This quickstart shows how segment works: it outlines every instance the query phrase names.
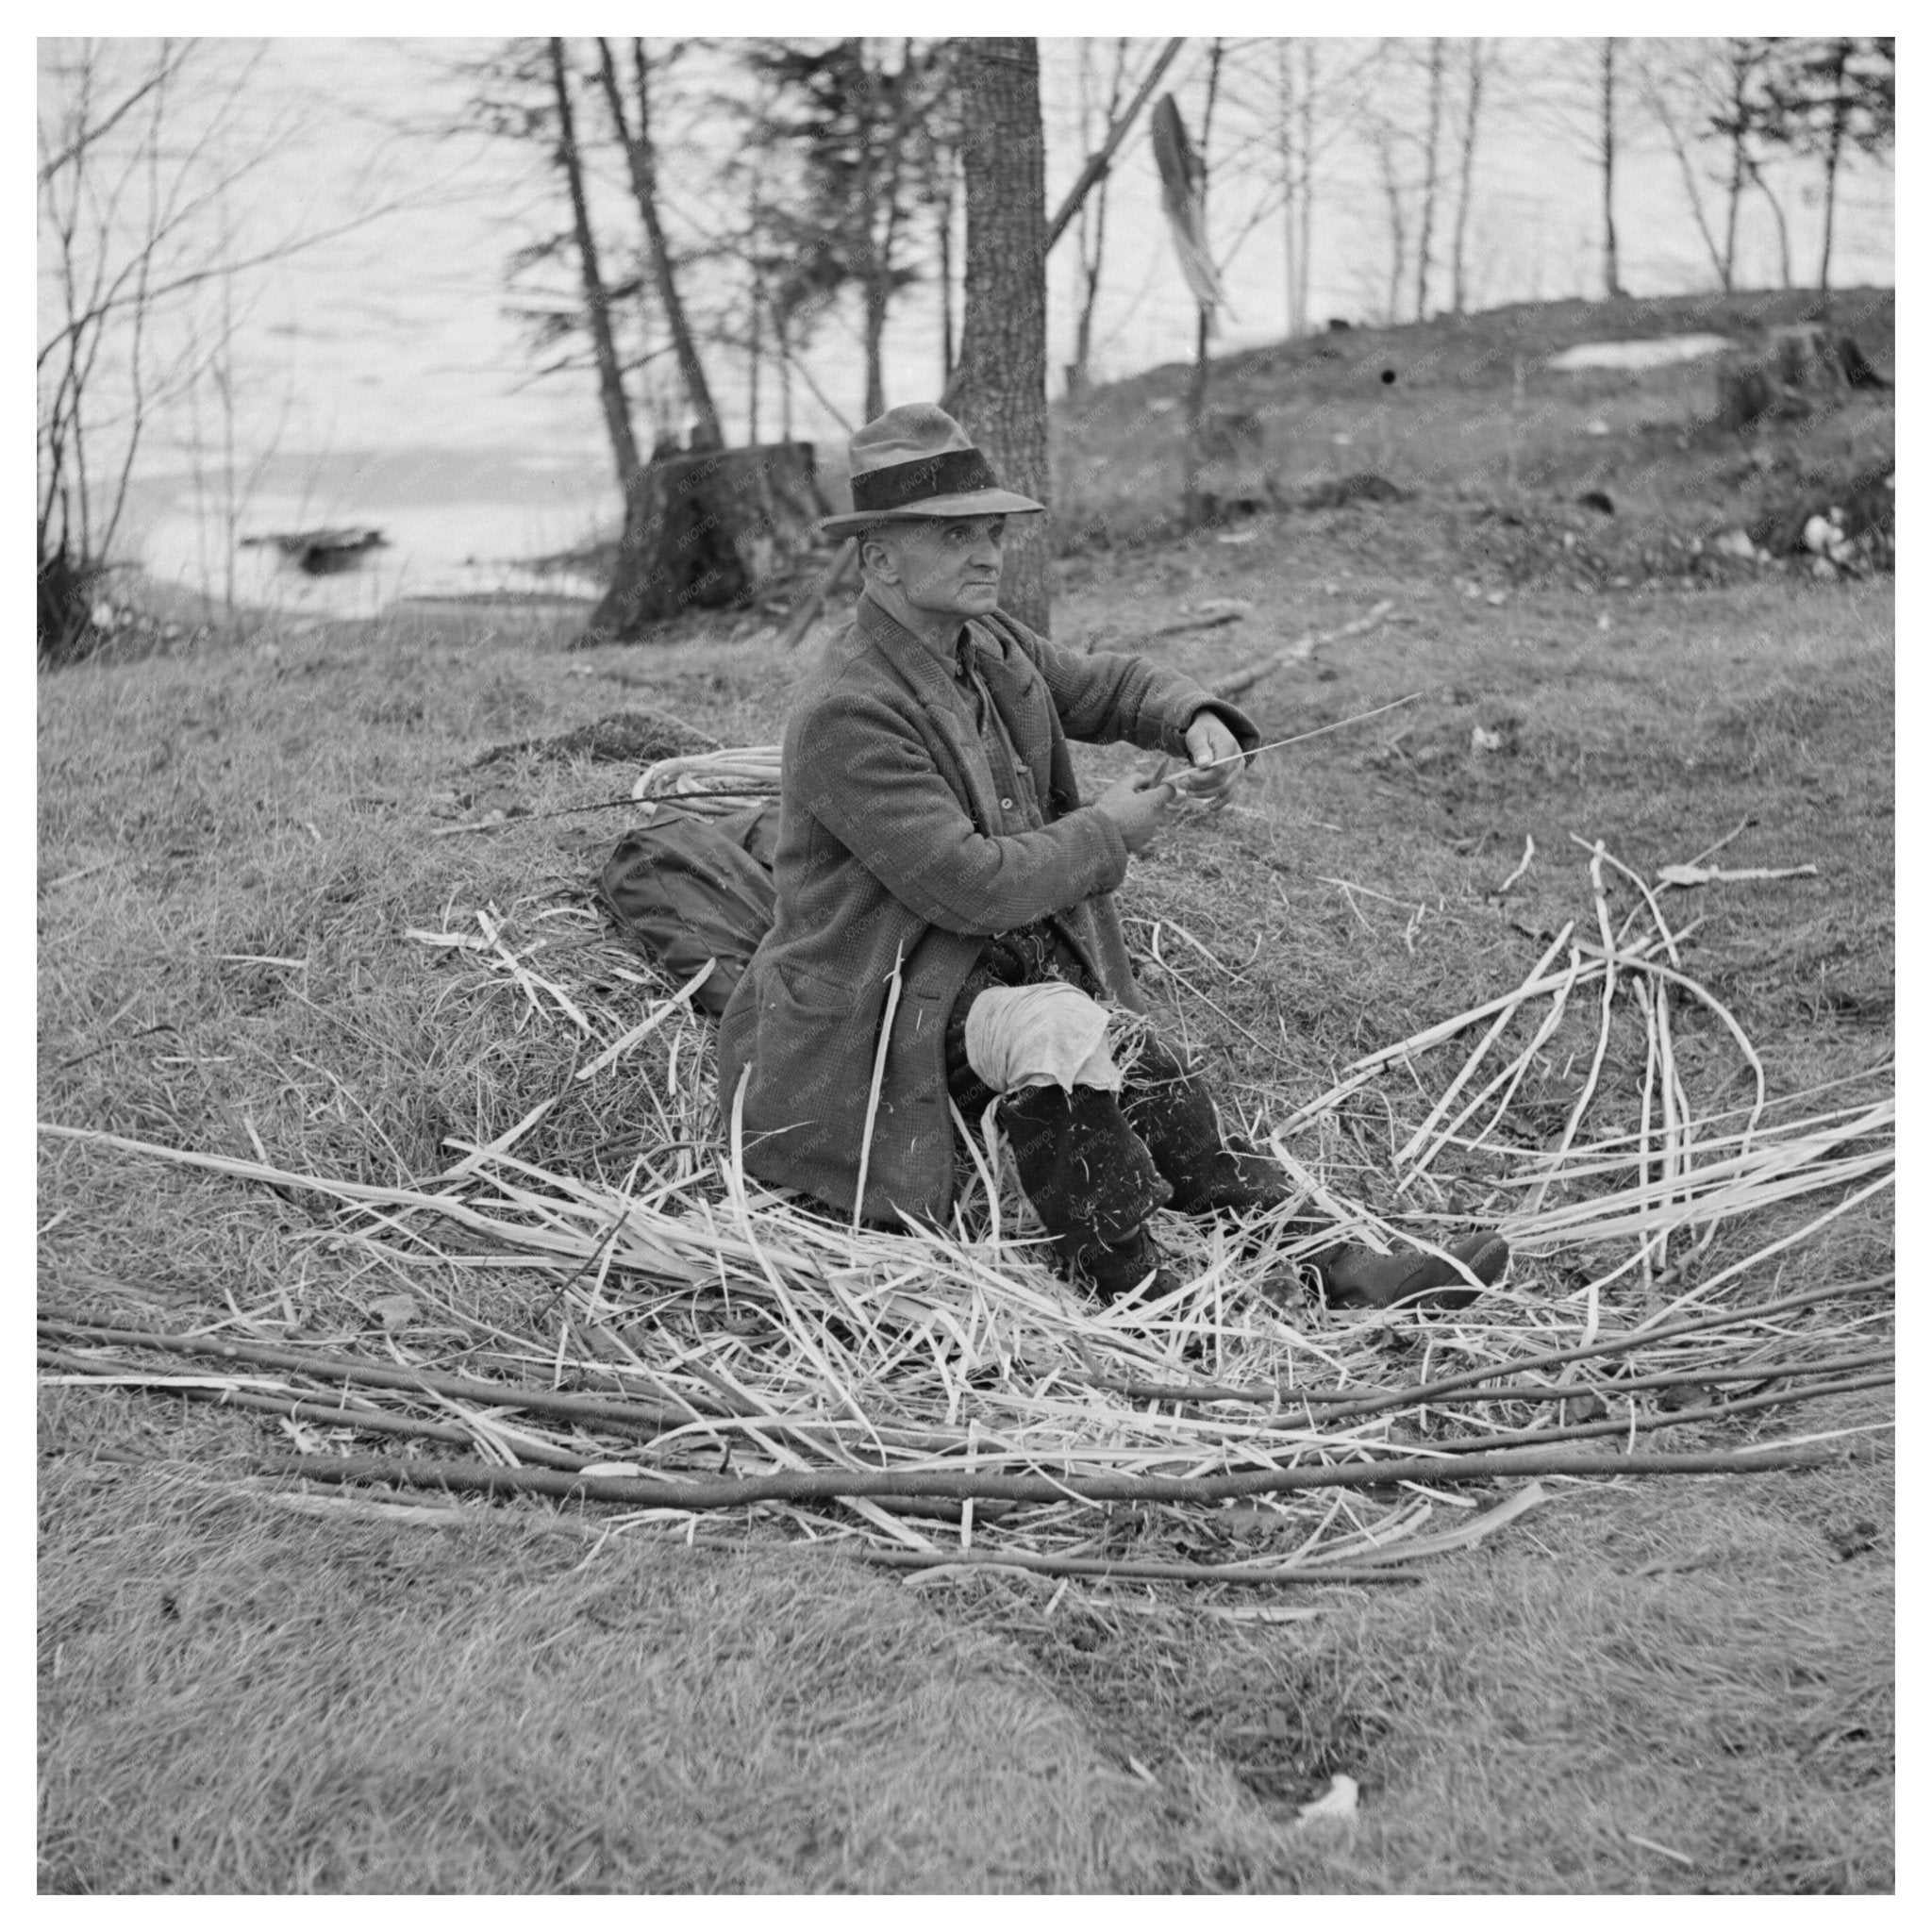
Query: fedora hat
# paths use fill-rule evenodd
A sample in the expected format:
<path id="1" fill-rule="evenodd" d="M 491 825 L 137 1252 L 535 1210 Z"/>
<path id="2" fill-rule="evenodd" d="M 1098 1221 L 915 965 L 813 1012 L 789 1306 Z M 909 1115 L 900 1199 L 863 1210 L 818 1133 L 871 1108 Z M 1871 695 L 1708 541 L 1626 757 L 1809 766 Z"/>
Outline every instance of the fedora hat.
<path id="1" fill-rule="evenodd" d="M 826 537 L 851 536 L 882 521 L 1044 512 L 1043 504 L 1001 488 L 987 458 L 950 415 L 934 404 L 910 404 L 892 408 L 854 434 L 848 446 L 854 510 L 823 519 L 820 528 Z"/>

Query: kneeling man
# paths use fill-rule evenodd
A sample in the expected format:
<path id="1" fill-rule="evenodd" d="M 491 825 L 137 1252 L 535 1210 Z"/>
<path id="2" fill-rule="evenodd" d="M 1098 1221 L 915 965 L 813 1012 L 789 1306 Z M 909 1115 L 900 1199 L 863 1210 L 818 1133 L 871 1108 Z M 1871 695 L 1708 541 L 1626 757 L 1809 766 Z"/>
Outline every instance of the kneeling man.
<path id="1" fill-rule="evenodd" d="M 974 1124 L 995 1104 L 1024 1191 L 1052 1237 L 1063 1272 L 1107 1297 L 1172 1284 L 1146 1223 L 1161 1206 L 1191 1215 L 1276 1207 L 1291 1193 L 1279 1166 L 1220 1133 L 1212 1101 L 1197 1077 L 1141 1019 L 1121 1028 L 1123 1067 L 1105 1040 L 1108 1012 L 1144 1015 L 1111 896 L 1174 802 L 1177 783 L 1203 797 L 1224 793 L 1260 738 L 1248 717 L 1181 674 L 1133 656 L 1065 652 L 997 610 L 1005 520 L 1043 507 L 1001 488 L 983 454 L 934 406 L 903 406 L 864 426 L 850 442 L 854 513 L 826 520 L 827 534 L 858 534 L 864 587 L 852 625 L 829 645 L 794 702 L 784 740 L 774 920 L 723 1017 L 720 1100 L 741 1110 L 745 1167 L 764 1181 L 800 1189 L 841 1213 L 890 1225 L 902 1214 L 941 1223 L 953 1204 L 957 1113 Z M 1508 1250 L 1494 1235 L 1467 1238 L 1442 1257 L 1334 1247 L 1312 1262 L 1331 1302 L 1457 1301 L 1501 1274 Z M 1158 786 L 1124 778 L 1083 804 L 1068 752 L 1068 741 L 1133 742 L 1205 768 Z"/>

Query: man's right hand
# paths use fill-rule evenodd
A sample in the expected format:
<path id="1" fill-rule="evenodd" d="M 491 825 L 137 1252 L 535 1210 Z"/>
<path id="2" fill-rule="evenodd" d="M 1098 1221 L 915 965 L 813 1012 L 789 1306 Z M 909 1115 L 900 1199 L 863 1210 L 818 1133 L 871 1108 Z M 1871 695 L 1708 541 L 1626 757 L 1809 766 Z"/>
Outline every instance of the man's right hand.
<path id="1" fill-rule="evenodd" d="M 1129 854 L 1141 853 L 1162 827 L 1175 797 L 1174 786 L 1165 782 L 1148 785 L 1139 778 L 1130 776 L 1115 782 L 1094 799 L 1093 805 L 1115 824 Z"/>

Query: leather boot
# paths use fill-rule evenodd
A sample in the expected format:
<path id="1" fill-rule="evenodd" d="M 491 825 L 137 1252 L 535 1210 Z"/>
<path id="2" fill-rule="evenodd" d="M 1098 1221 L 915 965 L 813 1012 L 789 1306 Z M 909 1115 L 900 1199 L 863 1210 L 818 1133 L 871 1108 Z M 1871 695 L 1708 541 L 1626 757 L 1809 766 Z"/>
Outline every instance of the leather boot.
<path id="1" fill-rule="evenodd" d="M 1148 1150 L 1128 1124 L 1112 1093 L 1080 1086 L 1068 1092 L 1054 1086 L 1019 1090 L 1004 1098 L 999 1114 L 1023 1191 L 1048 1232 L 1112 1242 L 1132 1237 L 1156 1208 L 1168 1204 L 1173 1191 L 1158 1173 Z"/>
<path id="2" fill-rule="evenodd" d="M 1111 1092 L 1087 1088 L 1035 1088 L 1007 1095 L 1000 1115 L 1023 1191 L 1054 1241 L 1060 1270 L 1108 1301 L 1128 1293 L 1152 1273 L 1157 1294 L 1174 1288 L 1176 1278 L 1160 1268 L 1162 1254 L 1144 1226 L 1150 1213 L 1167 1203 L 1172 1192 Z"/>
<path id="3" fill-rule="evenodd" d="M 1120 1241 L 1105 1242 L 1076 1234 L 1063 1235 L 1056 1244 L 1066 1271 L 1074 1284 L 1089 1287 L 1102 1300 L 1109 1303 L 1131 1294 L 1145 1280 L 1148 1284 L 1137 1299 L 1155 1300 L 1179 1286 L 1179 1277 L 1166 1266 L 1160 1245 L 1142 1228 Z"/>
<path id="4" fill-rule="evenodd" d="M 1324 1250 L 1306 1259 L 1316 1274 L 1324 1301 L 1330 1307 L 1365 1307 L 1387 1308 L 1399 1305 L 1427 1312 L 1442 1312 L 1467 1306 L 1479 1294 L 1447 1260 L 1422 1252 L 1381 1256 L 1357 1243 Z M 1501 1236 L 1481 1231 L 1448 1244 L 1447 1251 L 1485 1286 L 1493 1285 L 1508 1264 L 1509 1249 Z"/>
<path id="5" fill-rule="evenodd" d="M 1295 1194 L 1278 1164 L 1233 1138 L 1224 1138 L 1208 1088 L 1158 1041 L 1144 1040 L 1122 1097 L 1122 1112 L 1148 1150 L 1158 1172 L 1173 1188 L 1172 1208 L 1196 1218 L 1223 1210 L 1269 1210 Z"/>

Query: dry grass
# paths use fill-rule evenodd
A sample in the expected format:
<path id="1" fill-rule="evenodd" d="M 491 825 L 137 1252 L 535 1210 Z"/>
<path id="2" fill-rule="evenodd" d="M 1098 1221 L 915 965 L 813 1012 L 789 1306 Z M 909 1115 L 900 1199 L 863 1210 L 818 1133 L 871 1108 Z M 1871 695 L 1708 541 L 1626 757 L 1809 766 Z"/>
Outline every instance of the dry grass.
<path id="1" fill-rule="evenodd" d="M 1479 1552 L 1443 1561 L 1415 1590 L 1381 1593 L 1283 1627 L 1228 1624 L 1186 1603 L 1066 1601 L 1048 1623 L 1036 1591 L 1022 1605 L 978 1579 L 954 1592 L 956 1614 L 1011 1634 L 1116 1748 L 1165 1778 L 1182 1758 L 1210 1752 L 1278 1823 L 1341 1772 L 1363 1785 L 1361 1820 L 1324 1868 L 1285 1870 L 1256 1849 L 1220 1874 L 1229 1887 L 1414 1892 L 1881 1891 L 1890 1888 L 1891 1631 L 1884 1555 L 1859 1556 L 1865 1588 L 1847 1593 L 1847 1567 L 1829 1543 L 1870 1507 L 1870 1486 L 1857 1479 L 1732 1478 L 1572 1498 Z"/>
<path id="2" fill-rule="evenodd" d="M 43 1890 L 96 1892 L 617 1892 L 1093 1890 L 1145 1866 L 1157 1822 L 1138 1780 L 1105 1760 L 1074 1719 L 994 1638 L 949 1628 L 902 1591 L 806 1554 L 766 1549 L 756 1558 L 620 1540 L 608 1547 L 510 1511 L 451 1511 L 449 1525 L 294 1514 L 186 1468 L 66 1463 L 44 1485 L 42 1587 Z M 141 1540 L 140 1569 L 104 1565 L 84 1528 L 109 1498 L 123 1533 Z"/>
<path id="3" fill-rule="evenodd" d="M 85 1889 L 1142 1887 L 1395 1890 L 1882 1890 L 1888 1883 L 1890 1465 L 1883 1454 L 1822 1471 L 1562 1496 L 1407 1588 L 1254 1595 L 941 1570 L 909 1588 L 782 1541 L 808 1524 L 740 1512 L 698 1526 L 741 1546 L 676 1555 L 663 1521 L 563 1539 L 581 1508 L 433 1504 L 457 1515 L 294 1515 L 251 1484 L 279 1424 L 125 1391 L 62 1387 L 43 1393 L 43 1885 Z M 512 1150 L 542 1177 L 614 1195 L 649 1168 L 729 1214 L 697 1023 L 671 1017 L 606 1074 L 571 1078 L 670 991 L 590 929 L 582 891 L 622 815 L 430 838 L 473 812 L 475 755 L 645 699 L 735 744 L 771 741 L 789 670 L 756 637 L 561 657 L 551 641 L 425 616 L 367 633 L 325 628 L 185 660 L 86 667 L 42 685 L 41 1110 L 67 1124 L 375 1188 L 413 1190 L 549 1103 Z M 1401 623 L 1253 694 L 1270 738 L 1424 689 L 1407 713 L 1291 754 L 1225 816 L 1183 824 L 1135 873 L 1126 903 L 1149 974 L 1243 1118 L 1276 1126 L 1368 1053 L 1519 984 L 1568 920 L 1595 925 L 1583 836 L 1650 877 L 1737 828 L 1721 862 L 1820 873 L 1675 895 L 1705 918 L 1684 957 L 1756 1043 L 1774 1100 L 1759 1139 L 1887 1092 L 1891 1023 L 1889 595 L 1862 586 L 1468 599 L 1400 517 L 1373 549 L 1353 511 L 1265 543 L 1138 553 L 1062 603 L 1063 635 L 1117 636 L 1213 594 L 1249 598 L 1246 622 L 1171 647 L 1210 675 L 1392 595 Z M 42 1303 L 114 1324 L 210 1328 L 489 1371 L 597 1359 L 580 1323 L 592 1288 L 681 1348 L 798 1372 L 811 1319 L 733 1289 L 747 1332 L 720 1335 L 696 1291 L 616 1270 L 572 1283 L 495 1243 L 469 1251 L 413 1211 L 388 1227 L 318 1197 L 64 1141 L 42 1146 Z M 1479 1324 L 1349 1323 L 1203 1294 L 1110 1342 L 1175 1370 L 1398 1383 L 1587 1322 L 1629 1325 L 1812 1220 L 1857 1183 L 1725 1218 L 1690 1274 L 1643 1283 L 1633 1230 L 1538 1249 Z M 1530 1064 L 1493 1156 L 1447 1150 L 1400 1193 L 1395 1156 L 1474 1044 L 1474 1032 L 1326 1108 L 1283 1147 L 1378 1227 L 1466 1217 L 1563 1132 L 1594 1054 L 1600 1015 L 1586 985 Z M 1714 1290 L 1719 1307 L 1890 1269 L 1890 1214 L 1879 1196 Z M 1741 1127 L 1753 1081 L 1725 1027 L 1694 1001 L 1670 1008 L 1676 1062 L 1706 1140 Z M 1580 1142 L 1638 1129 L 1653 1030 L 1623 1004 Z M 489 780 L 535 811 L 624 791 L 621 774 L 520 754 Z M 1218 1510 L 1189 1557 L 1279 1562 L 1306 1532 L 1291 1510 Z M 477 909 L 586 1015 L 595 1038 L 484 954 L 409 941 L 408 928 L 483 935 Z M 1008 1257 L 1007 1314 L 1039 1319 L 1050 1352 L 1091 1336 L 1036 1264 Z M 1861 1395 L 1722 1426 L 1715 1442 L 1875 1425 L 1885 1410 Z M 1290 1820 L 1339 1771 L 1364 1784 L 1362 1822 L 1316 1837 Z M 660 1659 L 701 1652 L 716 1628 L 729 1696 L 692 1706 Z M 1120 1506 L 1103 1519 L 1108 1554 L 1173 1546 L 1172 1517 Z M 225 1651 L 251 1659 L 224 1753 L 203 1733 Z M 1215 1412 L 1167 1407 L 1132 1455 L 1157 1464 Z M 633 1648 L 575 1613 L 606 1589 L 641 1607 Z M 1000 1718 L 932 1765 L 935 1727 L 985 1697 Z M 209 1618 L 160 1612 L 158 1577 L 205 1575 Z M 1850 1306 L 1803 1319 L 1790 1341 L 1838 1348 Z M 815 1508 L 811 1534 L 855 1544 L 878 1526 Z M 1505 753 L 1473 753 L 1470 727 L 1513 723 Z M 1117 1429 L 1123 1400 L 1089 1386 L 1077 1403 Z M 1017 1386 L 996 1359 L 960 1407 Z M 947 1411 L 921 1394 L 897 1422 L 942 1428 Z M 1024 1517 L 975 1524 L 975 1543 L 1029 1533 Z M 1320 1613 L 1290 1624 L 1228 1619 L 1284 1605 Z M 1363 1526 L 1423 1499 L 1367 1495 Z M 1528 1044 L 1527 1005 L 1488 1067 Z M 1530 833 L 1537 859 L 1493 902 Z M 1387 1453 L 1359 1421 L 1345 1454 Z M 1471 1513 L 1436 1499 L 1428 1534 Z M 1075 1540 L 1038 1511 L 1041 1547 Z"/>

